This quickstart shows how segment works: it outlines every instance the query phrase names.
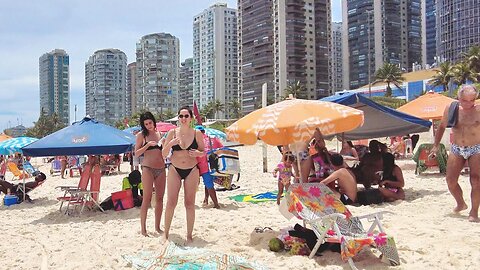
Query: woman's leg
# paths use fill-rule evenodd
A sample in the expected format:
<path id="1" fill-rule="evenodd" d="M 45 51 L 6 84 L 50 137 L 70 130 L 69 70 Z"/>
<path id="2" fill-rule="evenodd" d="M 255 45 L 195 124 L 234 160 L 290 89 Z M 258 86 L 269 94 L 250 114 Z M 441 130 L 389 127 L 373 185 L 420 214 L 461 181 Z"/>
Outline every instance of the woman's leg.
<path id="1" fill-rule="evenodd" d="M 388 189 L 386 188 L 380 187 L 378 188 L 382 195 L 385 201 L 390 202 L 392 202 L 398 200 L 404 200 L 405 198 L 405 192 L 400 188 L 395 192 Z"/>
<path id="2" fill-rule="evenodd" d="M 280 203 L 280 200 L 283 193 L 284 187 L 283 183 L 281 183 L 283 182 L 279 180 L 278 182 L 277 180 L 278 184 L 277 200 L 277 205 L 281 204 Z"/>
<path id="3" fill-rule="evenodd" d="M 186 210 L 187 230 L 187 239 L 186 244 L 193 242 L 193 230 L 195 219 L 195 197 L 199 179 L 199 173 L 197 168 L 195 167 L 186 178 L 184 181 L 184 202 Z"/>
<path id="4" fill-rule="evenodd" d="M 163 232 L 160 228 L 161 216 L 162 216 L 163 208 L 163 200 L 165 191 L 166 181 L 166 175 L 164 170 L 154 181 L 155 189 L 156 204 L 155 209 L 155 229 L 158 233 L 162 233 Z"/>
<path id="5" fill-rule="evenodd" d="M 152 195 L 153 187 L 153 176 L 151 172 L 148 168 L 143 168 L 142 171 L 143 196 L 141 208 L 140 212 L 141 230 L 142 235 L 147 236 L 148 236 L 148 234 L 146 228 L 146 219 L 149 206 L 150 207 Z"/>
<path id="6" fill-rule="evenodd" d="M 308 182 L 308 178 L 310 174 L 311 169 L 312 171 L 313 162 L 311 158 L 311 156 L 308 157 L 308 158 L 302 161 L 301 162 L 301 179 L 302 183 L 306 183 Z"/>
<path id="7" fill-rule="evenodd" d="M 174 213 L 175 208 L 177 204 L 178 198 L 178 194 L 181 187 L 181 180 L 175 168 L 176 167 L 171 166 L 168 171 L 167 179 L 168 183 L 167 188 L 167 202 L 165 212 L 165 219 L 164 217 L 165 225 L 165 230 L 163 240 L 164 241 L 168 240 L 170 228 Z"/>

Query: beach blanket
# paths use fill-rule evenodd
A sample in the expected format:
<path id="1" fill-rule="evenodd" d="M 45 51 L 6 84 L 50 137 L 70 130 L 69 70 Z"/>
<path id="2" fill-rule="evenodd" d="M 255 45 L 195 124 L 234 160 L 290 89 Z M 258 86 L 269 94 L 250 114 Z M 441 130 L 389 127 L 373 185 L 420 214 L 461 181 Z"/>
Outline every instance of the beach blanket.
<path id="1" fill-rule="evenodd" d="M 198 270 L 228 270 L 232 269 L 251 270 L 264 270 L 268 269 L 260 264 L 249 262 L 245 259 L 240 257 L 216 252 L 202 248 L 188 247 L 180 247 L 171 242 L 160 251 L 141 251 L 132 255 L 121 255 L 134 269 L 165 270 L 181 269 Z"/>
<path id="2" fill-rule="evenodd" d="M 256 203 L 270 201 L 276 201 L 277 196 L 277 192 L 266 192 L 264 193 L 255 194 L 251 194 L 237 195 L 228 197 L 228 198 L 238 202 L 243 202 Z"/>

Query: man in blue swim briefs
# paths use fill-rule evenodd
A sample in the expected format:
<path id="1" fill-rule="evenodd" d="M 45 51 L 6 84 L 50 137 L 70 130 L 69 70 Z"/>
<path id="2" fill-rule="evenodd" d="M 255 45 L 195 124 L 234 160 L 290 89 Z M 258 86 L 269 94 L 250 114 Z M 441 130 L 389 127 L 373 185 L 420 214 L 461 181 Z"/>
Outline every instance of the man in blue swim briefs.
<path id="1" fill-rule="evenodd" d="M 435 136 L 435 140 L 429 156 L 434 157 L 438 152 L 438 147 L 446 127 L 452 127 L 452 136 L 451 153 L 448 158 L 446 179 L 449 190 L 456 201 L 456 207 L 452 210 L 457 213 L 468 208 L 463 197 L 463 192 L 457 181 L 467 159 L 470 168 L 471 198 L 472 207 L 469 215 L 468 220 L 472 222 L 479 222 L 478 211 L 480 203 L 480 106 L 475 106 L 475 101 L 478 97 L 478 90 L 472 85 L 462 85 L 458 92 L 458 106 L 455 110 L 455 102 L 446 107 L 442 119 Z"/>

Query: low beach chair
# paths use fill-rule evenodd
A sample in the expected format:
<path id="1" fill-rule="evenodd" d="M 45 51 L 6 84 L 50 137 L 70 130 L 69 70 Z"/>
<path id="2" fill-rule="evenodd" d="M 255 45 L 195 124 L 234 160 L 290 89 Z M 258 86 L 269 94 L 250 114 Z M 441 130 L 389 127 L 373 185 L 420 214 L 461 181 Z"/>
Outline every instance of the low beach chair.
<path id="1" fill-rule="evenodd" d="M 51 163 L 50 175 L 51 175 L 54 176 L 52 175 L 59 173 L 57 174 L 61 174 L 61 161 L 57 159 L 54 159 Z"/>
<path id="2" fill-rule="evenodd" d="M 399 265 L 400 261 L 394 239 L 386 234 L 381 223 L 383 212 L 357 217 L 353 217 L 351 213 L 346 207 L 335 195 L 328 187 L 321 183 L 304 183 L 300 184 L 292 184 L 289 189 L 286 196 L 289 211 L 310 225 L 318 238 L 317 242 L 310 254 L 310 259 L 314 256 L 321 244 L 325 242 L 334 243 L 340 243 L 341 249 L 341 256 L 343 260 L 347 261 L 352 269 L 357 269 L 352 258 L 361 251 L 364 247 L 373 247 L 379 250 L 385 258 L 387 258 L 391 265 Z M 366 219 L 372 223 L 368 230 L 364 229 L 360 219 Z M 374 230 L 378 227 L 378 231 Z"/>
<path id="3" fill-rule="evenodd" d="M 65 214 L 67 214 L 69 209 L 69 206 L 70 202 L 78 201 L 80 200 L 79 196 L 78 191 L 83 191 L 87 190 L 88 183 L 89 183 L 92 170 L 91 171 L 91 167 L 88 163 L 84 169 L 81 175 L 79 182 L 77 186 L 56 186 L 64 192 L 63 196 L 56 198 L 61 202 L 60 206 L 59 211 L 62 212 L 62 208 L 65 202 L 67 203 L 67 206 L 65 210 Z"/>
<path id="4" fill-rule="evenodd" d="M 439 172 L 445 174 L 446 172 L 446 165 L 448 157 L 445 146 L 442 144 L 439 145 L 439 152 L 434 159 L 429 157 L 431 148 L 433 147 L 433 144 L 429 144 L 425 143 L 425 144 L 420 145 L 412 158 L 416 163 L 415 174 L 419 174 L 419 175 L 425 171 L 430 168 L 438 168 Z"/>
<path id="5" fill-rule="evenodd" d="M 20 180 L 26 178 L 30 177 L 29 176 L 28 174 L 21 171 L 14 162 L 7 162 L 7 167 L 9 171 L 13 174 L 13 176 L 12 180 Z"/>
<path id="6" fill-rule="evenodd" d="M 23 201 L 24 196 L 25 198 L 25 200 L 29 202 L 31 202 L 32 201 L 29 195 L 27 194 L 34 190 L 40 187 L 46 180 L 39 182 L 37 186 L 33 188 L 25 187 L 25 191 L 22 183 L 18 184 L 15 192 L 20 201 Z"/>

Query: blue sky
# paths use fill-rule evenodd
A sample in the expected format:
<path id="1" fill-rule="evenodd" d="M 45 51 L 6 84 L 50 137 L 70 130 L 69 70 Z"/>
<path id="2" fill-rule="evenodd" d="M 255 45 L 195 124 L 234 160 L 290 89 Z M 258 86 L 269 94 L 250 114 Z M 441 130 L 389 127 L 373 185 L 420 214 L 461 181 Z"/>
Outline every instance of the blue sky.
<path id="1" fill-rule="evenodd" d="M 39 117 L 39 98 L 38 59 L 43 54 L 57 48 L 66 50 L 70 57 L 70 95 L 71 121 L 74 121 L 74 105 L 77 104 L 77 120 L 85 115 L 84 64 L 97 49 L 116 48 L 126 53 L 129 63 L 135 61 L 135 44 L 144 35 L 157 32 L 168 32 L 180 38 L 181 60 L 192 56 L 192 18 L 218 0 L 176 0 L 172 1 L 144 0 L 140 1 L 122 0 L 26 0 L 17 1 L 0 0 L 1 6 L 0 16 L 0 131 L 10 126 L 14 126 L 21 123 L 29 128 Z M 341 0 L 332 0 L 332 21 L 341 21 Z M 231 7 L 236 7 L 237 0 L 223 0 Z"/>

